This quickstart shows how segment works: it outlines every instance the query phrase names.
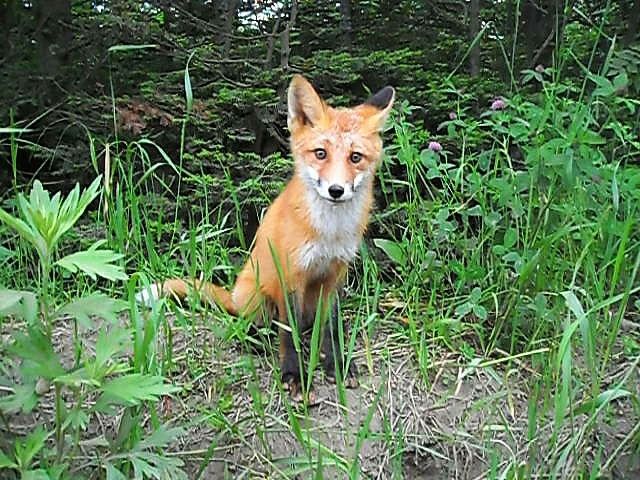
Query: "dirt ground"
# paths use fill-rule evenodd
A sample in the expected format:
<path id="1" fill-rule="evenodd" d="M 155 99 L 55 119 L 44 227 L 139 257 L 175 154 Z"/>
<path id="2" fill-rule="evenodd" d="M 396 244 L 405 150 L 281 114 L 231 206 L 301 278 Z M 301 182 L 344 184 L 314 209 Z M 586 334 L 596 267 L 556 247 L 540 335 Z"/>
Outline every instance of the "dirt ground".
<path id="1" fill-rule="evenodd" d="M 204 479 L 243 478 L 313 478 L 320 452 L 323 466 L 321 479 L 348 479 L 347 466 L 356 456 L 362 479 L 482 479 L 497 471 L 496 477 L 510 465 L 526 470 L 528 465 L 534 473 L 543 461 L 553 456 L 544 439 L 550 437 L 553 419 L 538 422 L 537 442 L 528 442 L 530 379 L 539 374 L 529 369 L 527 360 L 470 369 L 469 362 L 445 350 L 431 352 L 433 360 L 426 367 L 426 379 L 420 372 L 415 354 L 401 333 L 380 331 L 370 341 L 367 358 L 362 347 L 357 348 L 355 359 L 359 367 L 361 386 L 347 391 L 344 403 L 340 402 L 337 388 L 325 380 L 321 371 L 317 371 L 314 380 L 318 401 L 304 416 L 276 386 L 275 358 L 271 352 L 250 352 L 231 341 L 222 342 L 210 327 L 173 327 L 173 352 L 176 368 L 170 379 L 177 384 L 187 386 L 187 391 L 161 402 L 161 413 L 167 421 L 188 427 L 170 453 L 183 459 L 190 478 L 194 478 L 200 469 Z M 595 456 L 598 445 L 604 447 L 600 455 L 603 463 L 635 425 L 631 419 L 638 418 L 631 404 L 623 400 L 615 402 L 612 412 L 585 438 L 575 447 L 592 449 Z M 640 479 L 640 456 L 635 452 L 626 452 L 617 456 L 610 470 L 610 479 Z M 64 356 L 72 350 L 70 324 L 59 324 L 55 331 L 56 349 Z M 9 418 L 12 431 L 23 432 L 41 421 L 41 414 Z M 559 445 L 565 444 L 586 421 L 584 414 L 560 434 Z M 308 453 L 289 426 L 293 417 L 299 422 L 301 434 L 314 448 Z M 616 381 L 628 365 L 622 356 L 611 365 L 611 383 Z M 107 436 L 114 427 L 114 418 L 102 418 L 99 425 Z M 640 373 L 636 371 L 634 377 L 636 388 L 640 383 Z M 569 456 L 565 471 L 570 472 L 573 467 Z M 215 415 L 224 410 L 224 421 Z M 259 388 L 263 395 L 251 395 Z M 89 349 L 92 335 L 87 331 Z"/>
<path id="2" fill-rule="evenodd" d="M 472 369 L 467 361 L 447 351 L 433 352 L 425 379 L 417 367 L 418 362 L 405 337 L 395 333 L 379 331 L 369 346 L 369 358 L 363 357 L 364 349 L 359 348 L 355 355 L 360 374 L 360 388 L 346 391 L 345 401 L 341 404 L 336 386 L 326 381 L 320 369 L 315 373 L 314 384 L 318 402 L 308 409 L 307 421 L 300 415 L 301 429 L 310 440 L 304 443 L 318 446 L 311 453 L 311 462 L 318 462 L 318 452 L 327 447 L 338 455 L 337 461 L 330 453 L 322 455 L 324 480 L 348 478 L 346 471 L 335 466 L 340 458 L 350 460 L 357 455 L 361 478 L 378 479 L 398 478 L 427 480 L 446 479 L 481 479 L 496 471 L 496 477 L 511 464 L 525 470 L 530 463 L 533 471 L 554 454 L 544 440 L 551 435 L 553 419 L 538 422 L 538 441 L 534 446 L 528 442 L 529 380 L 538 373 L 530 369 L 527 360 Z M 214 447 L 201 478 L 313 478 L 314 464 L 309 465 L 309 454 L 288 425 L 293 411 L 283 400 L 286 394 L 275 388 L 276 360 L 272 355 L 250 353 L 239 347 L 227 347 L 222 361 L 211 363 L 199 386 L 185 400 L 181 417 L 193 418 L 193 405 L 215 404 L 216 399 L 211 396 L 211 386 L 221 375 L 228 376 L 229 366 L 254 362 L 256 379 L 251 373 L 236 379 L 231 389 L 235 432 L 231 435 L 215 431 L 202 424 L 193 424 L 181 447 L 185 452 Z M 637 412 L 629 402 L 619 401 L 603 423 L 596 425 L 594 438 L 585 438 L 575 447 L 592 449 L 595 455 L 598 445 L 603 445 L 602 458 L 607 459 L 634 425 Z M 624 453 L 611 465 L 611 478 L 631 479 L 640 478 L 640 457 Z M 560 445 L 565 444 L 588 419 L 585 414 L 560 433 Z M 622 356 L 612 365 L 610 383 L 616 382 L 627 365 Z M 257 408 L 252 401 L 249 384 L 263 392 L 266 403 Z M 571 458 L 566 458 L 567 465 L 558 472 L 572 472 Z M 195 454 L 188 462 L 191 468 L 200 466 Z M 640 385 L 640 372 L 635 372 L 635 386 Z M 300 469 L 299 475 L 291 476 L 296 467 Z"/>

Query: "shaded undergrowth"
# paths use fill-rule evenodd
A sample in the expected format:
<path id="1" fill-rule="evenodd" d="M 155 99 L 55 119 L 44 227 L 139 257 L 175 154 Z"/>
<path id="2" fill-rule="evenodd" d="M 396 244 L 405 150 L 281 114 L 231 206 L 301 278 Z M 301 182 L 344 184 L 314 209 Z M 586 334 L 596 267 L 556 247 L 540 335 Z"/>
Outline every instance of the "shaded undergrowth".
<path id="1" fill-rule="evenodd" d="M 17 478 L 132 478 L 205 477 L 218 464 L 217 475 L 260 477 L 370 478 L 455 477 L 522 478 L 541 476 L 576 478 L 622 475 L 638 467 L 631 460 L 640 447 L 638 389 L 638 294 L 640 181 L 637 100 L 620 94 L 627 73 L 604 66 L 597 74 L 584 64 L 581 82 L 563 78 L 560 66 L 523 72 L 524 88 L 475 114 L 472 97 L 449 82 L 444 88 L 451 101 L 451 118 L 432 134 L 409 122 L 410 101 L 401 102 L 386 134 L 387 153 L 379 172 L 379 210 L 346 283 L 342 312 L 349 330 L 341 336 L 348 357 L 359 364 L 364 386 L 354 393 L 340 387 L 325 389 L 319 406 L 292 406 L 280 385 L 269 331 L 251 331 L 248 323 L 193 304 L 180 307 L 161 301 L 148 311 L 136 305 L 132 296 L 142 283 L 175 275 L 231 282 L 252 241 L 243 226 L 258 217 L 284 182 L 290 163 L 277 154 L 266 159 L 239 157 L 235 161 L 265 164 L 240 181 L 227 155 L 203 151 L 224 173 L 215 179 L 194 167 L 198 161 L 182 151 L 173 157 L 149 140 L 105 143 L 88 136 L 94 168 L 102 177 L 85 190 L 53 198 L 36 182 L 29 196 L 8 195 L 3 199 L 0 309 L 3 333 L 1 374 L 3 435 L 0 467 Z M 313 330 L 309 350 L 311 368 L 317 364 L 319 331 Z M 0 131 L 12 146 L 20 142 L 20 127 Z M 185 76 L 187 126 L 193 96 L 187 69 Z M 80 227 L 78 218 L 91 203 L 93 216 Z"/>

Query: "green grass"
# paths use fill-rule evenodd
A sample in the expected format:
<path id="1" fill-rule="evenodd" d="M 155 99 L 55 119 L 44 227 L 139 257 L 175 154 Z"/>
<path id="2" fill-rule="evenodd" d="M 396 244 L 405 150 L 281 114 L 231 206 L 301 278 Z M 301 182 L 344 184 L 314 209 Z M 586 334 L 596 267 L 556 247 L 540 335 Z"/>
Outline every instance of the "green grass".
<path id="1" fill-rule="evenodd" d="M 6 266 L 0 274 L 0 312 L 7 341 L 1 346 L 2 428 L 0 466 L 16 478 L 132 477 L 247 478 L 408 478 L 424 472 L 447 478 L 594 478 L 631 472 L 640 447 L 638 299 L 640 169 L 634 163 L 640 151 L 635 100 L 615 93 L 621 77 L 606 75 L 606 65 L 597 74 L 585 66 L 582 84 L 563 78 L 561 69 L 523 72 L 534 91 L 513 92 L 504 109 L 471 114 L 472 94 L 460 93 L 452 83 L 445 85 L 457 113 L 432 139 L 422 126 L 409 123 L 410 103 L 401 102 L 386 134 L 387 154 L 378 174 L 383 209 L 375 212 L 370 233 L 349 275 L 341 313 L 347 322 L 341 336 L 350 361 L 357 361 L 363 385 L 356 391 L 327 385 L 317 368 L 319 329 L 311 334 L 310 366 L 322 402 L 314 407 L 291 404 L 279 381 L 276 340 L 267 330 L 252 331 L 246 319 L 236 319 L 193 303 L 181 307 L 162 300 L 149 311 L 136 305 L 133 294 L 146 282 L 174 275 L 212 279 L 231 284 L 252 242 L 243 231 L 247 211 L 263 211 L 284 182 L 290 165 L 279 156 L 234 158 L 216 150 L 172 157 L 150 140 L 103 142 L 88 136 L 93 165 L 104 178 L 70 200 L 66 212 L 37 185 L 15 210 L 18 186 L 3 199 L 0 255 Z M 78 218 L 95 196 L 101 200 L 86 224 L 103 228 L 104 243 L 94 244 L 78 227 Z M 233 160 L 256 173 L 240 184 L 233 177 Z M 15 152 L 21 130 L 12 126 L 0 131 Z M 205 162 L 216 166 L 216 177 L 198 170 Z M 35 411 L 45 420 L 36 429 L 28 414 Z M 445 147 L 439 153 L 425 147 L 434 139 Z M 193 98 L 187 69 L 185 76 L 186 99 Z M 12 218 L 21 211 L 26 227 Z"/>

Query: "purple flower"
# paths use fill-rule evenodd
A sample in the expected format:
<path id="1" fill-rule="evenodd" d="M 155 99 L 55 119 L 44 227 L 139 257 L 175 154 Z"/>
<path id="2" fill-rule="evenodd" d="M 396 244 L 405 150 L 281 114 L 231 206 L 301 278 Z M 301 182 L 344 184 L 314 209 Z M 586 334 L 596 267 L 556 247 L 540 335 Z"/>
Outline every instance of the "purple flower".
<path id="1" fill-rule="evenodd" d="M 428 145 L 428 149 L 434 152 L 438 152 L 442 151 L 442 146 L 439 142 L 435 141 L 430 141 Z"/>
<path id="2" fill-rule="evenodd" d="M 490 107 L 492 111 L 503 110 L 504 110 L 507 106 L 505 101 L 499 98 L 493 101 Z"/>
<path id="3" fill-rule="evenodd" d="M 449 111 L 449 116 L 450 120 L 455 120 L 457 118 L 457 114 L 455 112 L 451 111 L 450 113 Z"/>

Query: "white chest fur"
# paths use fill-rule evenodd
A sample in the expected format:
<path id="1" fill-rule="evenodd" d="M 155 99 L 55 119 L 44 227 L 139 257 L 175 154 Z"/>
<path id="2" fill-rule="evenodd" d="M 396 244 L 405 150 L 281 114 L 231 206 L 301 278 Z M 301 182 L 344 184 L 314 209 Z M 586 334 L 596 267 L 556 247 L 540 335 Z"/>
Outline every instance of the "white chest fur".
<path id="1" fill-rule="evenodd" d="M 317 235 L 303 244 L 298 251 L 297 261 L 301 268 L 315 275 L 322 276 L 331 266 L 332 262 L 337 261 L 348 263 L 352 261 L 356 256 L 361 238 L 361 226 L 366 205 L 364 191 L 358 191 L 349 201 L 338 203 L 332 203 L 320 197 L 314 192 L 309 192 L 307 199 L 309 206 L 309 220 Z"/>

